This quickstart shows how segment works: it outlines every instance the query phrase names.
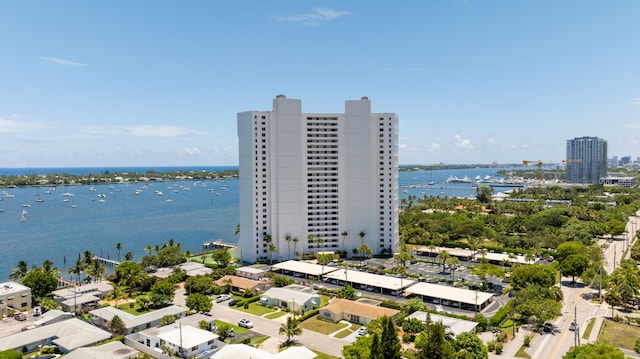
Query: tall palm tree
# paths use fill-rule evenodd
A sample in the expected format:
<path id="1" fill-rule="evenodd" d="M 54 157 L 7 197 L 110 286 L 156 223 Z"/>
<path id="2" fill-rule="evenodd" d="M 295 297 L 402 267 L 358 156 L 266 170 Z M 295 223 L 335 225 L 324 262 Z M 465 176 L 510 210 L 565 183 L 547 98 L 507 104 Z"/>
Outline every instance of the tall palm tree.
<path id="1" fill-rule="evenodd" d="M 87 273 L 94 278 L 94 281 L 98 281 L 101 279 L 105 272 L 105 267 L 97 258 L 93 260 L 91 265 L 87 268 Z"/>
<path id="2" fill-rule="evenodd" d="M 442 272 L 445 272 L 445 267 L 446 261 L 450 256 L 450 254 L 445 250 L 441 250 L 437 257 L 441 259 L 443 268 L 442 267 Z"/>
<path id="3" fill-rule="evenodd" d="M 346 239 L 347 235 L 348 237 L 348 233 L 347 231 L 343 231 L 341 234 L 343 238 L 342 243 L 342 250 L 344 253 L 344 247 Z"/>
<path id="4" fill-rule="evenodd" d="M 234 236 L 239 236 L 240 234 L 240 226 L 239 222 L 236 226 L 234 234 L 236 235 Z"/>
<path id="5" fill-rule="evenodd" d="M 26 275 L 28 271 L 28 266 L 26 261 L 22 260 L 20 260 L 15 268 L 14 268 L 9 276 L 9 279 L 18 280 L 19 280 L 26 276 Z"/>
<path id="6" fill-rule="evenodd" d="M 78 258 L 74 265 L 71 267 L 67 269 L 68 273 L 76 276 L 76 284 L 80 284 L 80 279 L 81 275 L 84 270 L 84 267 L 81 259 L 79 258 Z"/>
<path id="7" fill-rule="evenodd" d="M 322 265 L 321 266 L 321 273 L 319 277 L 319 281 L 322 281 L 323 279 L 324 270 L 324 266 L 328 264 L 331 260 L 330 256 L 328 254 L 322 253 L 323 254 L 318 254 L 317 259 L 318 264 Z"/>
<path id="8" fill-rule="evenodd" d="M 277 248 L 275 244 L 273 243 L 269 243 L 267 250 L 269 253 L 270 260 L 270 264 L 273 264 L 273 260 L 272 259 L 273 253 L 277 252 Z"/>
<path id="9" fill-rule="evenodd" d="M 321 245 L 322 247 L 323 245 L 323 238 L 321 236 L 317 236 L 314 240 L 317 246 L 317 252 L 319 253 Z"/>
<path id="10" fill-rule="evenodd" d="M 117 250 L 118 254 L 118 261 L 121 261 L 121 256 L 122 244 L 119 242 L 117 242 L 115 248 Z"/>
<path id="11" fill-rule="evenodd" d="M 286 234 L 285 239 L 287 243 L 288 248 L 287 252 L 288 258 L 289 259 L 291 258 L 290 247 L 292 239 L 293 238 L 289 235 L 287 235 Z"/>
<path id="12" fill-rule="evenodd" d="M 307 237 L 307 242 L 308 240 L 307 246 L 309 250 L 310 252 L 312 247 L 314 243 L 314 238 L 313 234 L 308 234 Z"/>
<path id="13" fill-rule="evenodd" d="M 298 257 L 297 250 L 296 251 L 297 244 L 299 241 L 297 237 L 295 237 L 294 239 L 293 237 L 294 249 L 294 254 L 296 258 Z"/>
<path id="14" fill-rule="evenodd" d="M 359 234 L 359 235 L 361 239 L 361 244 L 363 243 L 365 235 L 365 232 L 363 231 L 362 230 Z"/>
<path id="15" fill-rule="evenodd" d="M 45 260 L 42 264 L 42 268 L 45 273 L 49 273 L 53 274 L 57 277 L 59 275 L 60 271 L 60 269 L 56 268 L 53 263 L 49 260 Z"/>
<path id="16" fill-rule="evenodd" d="M 149 256 L 153 250 L 153 247 L 149 244 L 147 244 L 144 250 Z"/>
<path id="17" fill-rule="evenodd" d="M 134 258 L 134 254 L 130 251 L 124 254 L 126 255 L 124 257 L 125 261 L 130 261 Z"/>
<path id="18" fill-rule="evenodd" d="M 299 326 L 298 320 L 291 318 L 293 317 L 288 317 L 286 323 L 282 324 L 279 329 L 279 335 L 286 335 L 287 339 L 285 343 L 288 344 L 292 343 L 292 338 L 302 334 L 302 330 Z"/>

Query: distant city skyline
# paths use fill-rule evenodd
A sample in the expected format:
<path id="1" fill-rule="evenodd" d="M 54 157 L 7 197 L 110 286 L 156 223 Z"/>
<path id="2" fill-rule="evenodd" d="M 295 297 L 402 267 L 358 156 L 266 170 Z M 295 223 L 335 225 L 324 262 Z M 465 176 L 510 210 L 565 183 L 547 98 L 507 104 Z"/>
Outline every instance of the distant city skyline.
<path id="1" fill-rule="evenodd" d="M 279 94 L 305 100 L 302 112 L 342 112 L 342 101 L 370 97 L 374 113 L 393 108 L 399 119 L 399 164 L 431 164 L 520 163 L 524 160 L 559 162 L 565 159 L 566 139 L 589 136 L 607 139 L 609 156 L 638 158 L 640 141 L 640 49 L 636 44 L 636 34 L 640 33 L 640 1 L 624 0 L 613 3 L 572 1 L 495 1 L 459 0 L 419 2 L 282 1 L 208 2 L 135 1 L 87 2 L 28 2 L 7 0 L 0 4 L 3 20 L 0 65 L 0 167 L 191 166 L 238 165 L 237 112 L 270 107 L 270 100 Z"/>

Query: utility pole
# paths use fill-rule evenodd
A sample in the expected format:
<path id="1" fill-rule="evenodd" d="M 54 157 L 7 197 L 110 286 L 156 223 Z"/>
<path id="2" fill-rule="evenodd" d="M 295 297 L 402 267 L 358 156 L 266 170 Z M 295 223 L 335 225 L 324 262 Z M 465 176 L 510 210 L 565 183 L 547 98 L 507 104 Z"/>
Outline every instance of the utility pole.
<path id="1" fill-rule="evenodd" d="M 575 325 L 574 338 L 574 345 L 577 346 L 575 347 L 580 346 L 580 340 L 579 329 L 577 321 L 577 305 L 575 305 L 574 308 L 574 321 Z"/>
<path id="2" fill-rule="evenodd" d="M 601 304 L 602 302 L 602 292 L 601 294 L 602 288 L 602 273 L 603 267 L 601 262 L 600 268 L 599 279 L 600 279 L 599 288 L 598 295 L 599 293 L 599 300 Z"/>

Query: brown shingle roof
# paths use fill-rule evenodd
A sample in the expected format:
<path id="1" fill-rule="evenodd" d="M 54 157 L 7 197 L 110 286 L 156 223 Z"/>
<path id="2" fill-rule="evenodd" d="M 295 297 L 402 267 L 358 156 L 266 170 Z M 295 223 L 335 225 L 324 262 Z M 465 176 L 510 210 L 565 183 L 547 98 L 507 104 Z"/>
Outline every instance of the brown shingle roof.
<path id="1" fill-rule="evenodd" d="M 266 283 L 263 281 L 259 281 L 241 277 L 236 276 L 226 275 L 215 282 L 217 285 L 222 286 L 226 285 L 225 281 L 228 279 L 231 279 L 232 286 L 243 289 L 252 289 L 256 286 L 262 283 Z"/>
<path id="2" fill-rule="evenodd" d="M 347 313 L 370 318 L 379 318 L 385 315 L 389 317 L 395 316 L 399 311 L 394 309 L 356 302 L 344 299 L 336 298 L 329 304 L 322 309 L 330 311 L 337 314 L 342 313 Z"/>

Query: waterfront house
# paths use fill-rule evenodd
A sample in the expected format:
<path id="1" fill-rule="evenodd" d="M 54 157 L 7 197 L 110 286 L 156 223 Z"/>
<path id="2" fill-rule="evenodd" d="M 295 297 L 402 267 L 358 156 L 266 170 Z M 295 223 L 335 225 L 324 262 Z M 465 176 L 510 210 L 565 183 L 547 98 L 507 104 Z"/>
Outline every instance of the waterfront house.
<path id="1" fill-rule="evenodd" d="M 96 282 L 87 284 L 60 289 L 53 292 L 53 300 L 61 306 L 63 310 L 71 312 L 85 308 L 94 308 L 98 306 L 100 300 L 102 300 L 110 294 L 113 290 L 113 286 L 107 282 Z"/>

